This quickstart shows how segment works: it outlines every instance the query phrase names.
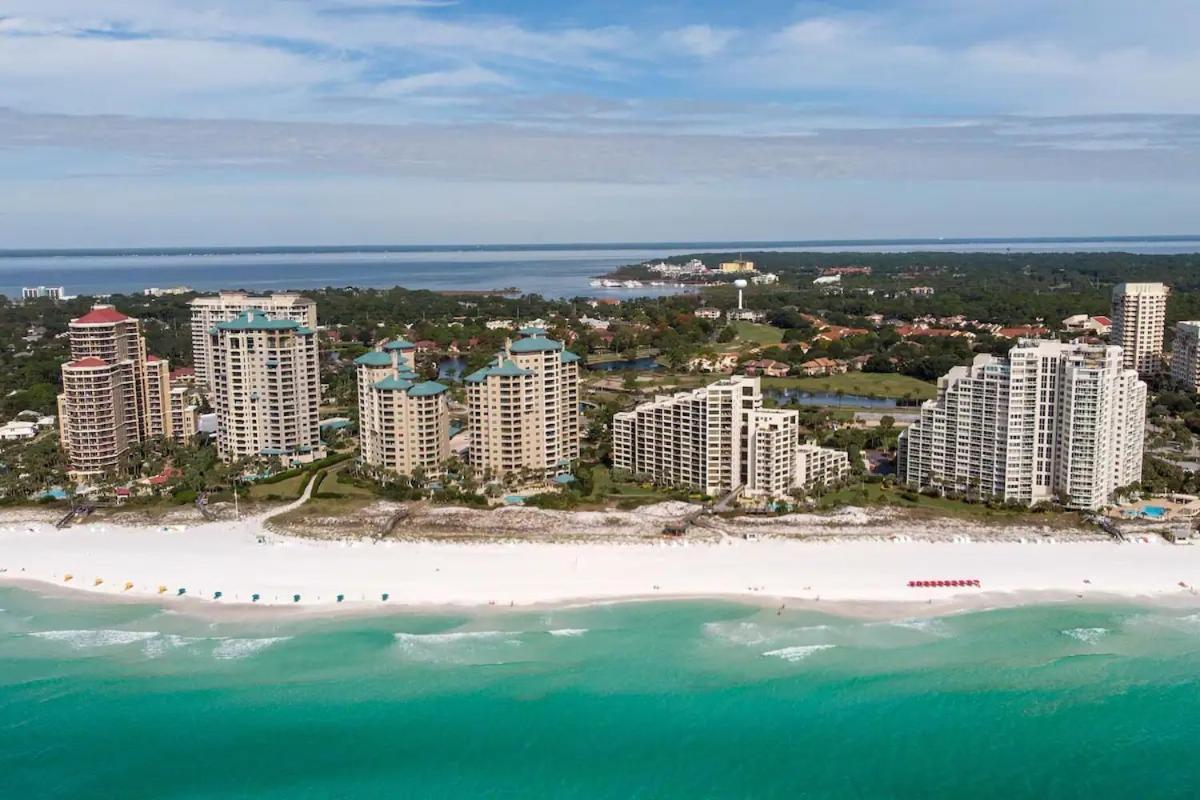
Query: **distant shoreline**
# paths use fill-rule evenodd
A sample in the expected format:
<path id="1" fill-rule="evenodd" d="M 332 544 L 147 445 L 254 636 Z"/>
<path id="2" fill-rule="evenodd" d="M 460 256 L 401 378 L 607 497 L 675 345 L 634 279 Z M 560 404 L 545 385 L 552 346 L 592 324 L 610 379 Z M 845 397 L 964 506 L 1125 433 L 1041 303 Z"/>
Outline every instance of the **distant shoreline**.
<path id="1" fill-rule="evenodd" d="M 906 247 L 921 245 L 941 246 L 964 244 L 998 245 L 1027 243 L 1032 244 L 1126 243 L 1141 242 L 1153 243 L 1200 242 L 1200 234 L 1170 234 L 1166 235 L 980 237 L 923 237 L 901 238 L 701 241 L 599 242 L 373 245 L 356 244 L 338 245 L 284 245 L 52 248 L 0 248 L 0 258 L 72 256 L 174 256 L 300 254 L 402 253 L 539 252 L 597 250 L 690 249 L 764 249 L 818 247 L 877 247 L 891 245 Z"/>

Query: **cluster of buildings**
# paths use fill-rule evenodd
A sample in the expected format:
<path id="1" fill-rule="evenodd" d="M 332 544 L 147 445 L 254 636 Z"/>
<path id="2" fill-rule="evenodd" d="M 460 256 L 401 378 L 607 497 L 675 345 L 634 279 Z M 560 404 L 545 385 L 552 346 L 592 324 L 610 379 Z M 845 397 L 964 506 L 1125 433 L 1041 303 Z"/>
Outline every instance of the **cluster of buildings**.
<path id="1" fill-rule="evenodd" d="M 787 495 L 791 490 L 835 482 L 851 470 L 846 452 L 800 444 L 798 411 L 763 408 L 760 378 L 733 376 L 696 389 L 658 398 L 613 416 L 612 466 L 663 485 L 688 487 L 715 497 L 738 489 L 751 496 L 777 497 Z"/>
<path id="2" fill-rule="evenodd" d="M 60 440 L 68 461 L 68 474 L 78 482 L 121 473 L 130 450 L 144 442 L 164 438 L 183 444 L 191 440 L 202 426 L 201 410 L 210 400 L 215 413 L 217 451 L 223 460 L 277 456 L 287 464 L 323 456 L 319 430 L 320 385 L 315 303 L 292 293 L 255 297 L 238 292 L 192 300 L 193 369 L 172 370 L 169 360 L 147 353 L 140 322 L 108 305 L 98 305 L 68 325 L 71 360 L 61 366 L 63 390 L 58 399 Z"/>
<path id="3" fill-rule="evenodd" d="M 71 477 L 81 480 L 119 473 L 128 452 L 138 444 L 160 436 L 183 442 L 194 436 L 199 397 L 188 381 L 173 381 L 168 361 L 148 354 L 139 321 L 107 305 L 97 305 L 84 315 L 71 321 L 68 330 L 71 360 L 61 366 L 62 392 L 58 398 L 58 419 L 61 445 L 67 457 Z"/>
<path id="4" fill-rule="evenodd" d="M 1200 391 L 1200 320 L 1187 320 L 1176 322 L 1169 361 L 1164 355 L 1164 346 L 1167 308 L 1170 288 L 1159 282 L 1123 283 L 1114 289 L 1111 318 L 1097 317 L 1090 318 L 1100 323 L 1111 323 L 1111 342 L 1123 349 L 1123 365 L 1143 375 L 1155 375 L 1167 370 L 1170 378 L 1175 384 L 1189 391 Z"/>
<path id="5" fill-rule="evenodd" d="M 1087 336 L 1111 327 L 1111 343 L 1085 337 L 1068 343 L 1038 339 L 1043 327 L 1011 329 L 1017 344 L 1004 356 L 984 354 L 940 378 L 936 398 L 922 404 L 919 419 L 899 437 L 898 477 L 908 485 L 1031 504 L 1052 500 L 1080 509 L 1101 509 L 1123 488 L 1140 480 L 1147 387 L 1138 376 L 1161 372 L 1168 289 L 1160 283 L 1125 283 L 1114 289 L 1112 318 L 1078 315 L 1064 320 L 1064 328 Z M 194 371 L 172 370 L 168 360 L 147 353 L 140 322 L 108 305 L 97 305 L 68 325 L 71 359 L 63 365 L 57 422 L 72 477 L 80 481 L 118 473 L 138 443 L 161 439 L 187 443 L 200 427 L 200 411 L 212 403 L 218 454 L 226 461 L 275 457 L 288 466 L 324 457 L 320 419 L 321 389 L 316 304 L 294 292 L 261 296 L 224 292 L 191 301 Z M 846 452 L 801 443 L 797 411 L 764 408 L 760 377 L 788 374 L 788 364 L 762 359 L 743 365 L 747 373 L 640 404 L 613 417 L 613 466 L 663 485 L 687 487 L 714 497 L 733 492 L 768 498 L 838 481 L 851 470 Z M 465 377 L 468 464 L 483 478 L 543 482 L 568 475 L 580 455 L 580 358 L 537 325 L 523 327 L 486 365 Z M 441 479 L 451 452 L 449 387 L 418 376 L 415 344 L 402 338 L 388 341 L 356 359 L 361 462 L 383 473 Z M 1200 387 L 1200 321 L 1178 322 L 1169 369 L 1174 380 L 1194 390 Z M 706 365 L 708 369 L 733 370 L 733 363 Z M 814 363 L 813 370 L 839 367 Z"/>
<path id="6" fill-rule="evenodd" d="M 1146 387 L 1135 371 L 1124 366 L 1122 348 L 1113 345 L 1022 340 L 1004 357 L 981 353 L 970 366 L 955 367 L 938 381 L 937 397 L 922 404 L 919 419 L 899 435 L 897 473 L 908 485 L 1029 504 L 1057 500 L 1073 508 L 1096 509 L 1108 504 L 1116 491 L 1141 479 Z"/>
<path id="7" fill-rule="evenodd" d="M 1063 320 L 1064 330 L 1093 335 L 1111 331 L 1110 344 L 1083 337 L 1069 343 L 1022 338 L 1006 357 L 979 355 L 969 367 L 956 367 L 939 381 L 937 397 L 923 404 L 920 419 L 900 435 L 898 476 L 910 485 L 1029 504 L 1054 500 L 1075 508 L 1094 510 L 1108 505 L 1119 490 L 1141 480 L 1147 385 L 1138 377 L 1162 372 L 1168 289 L 1163 283 L 1122 283 L 1113 289 L 1111 317 L 1076 315 Z M 1193 390 L 1200 388 L 1200 321 L 1179 322 L 1171 364 L 1171 378 Z"/>

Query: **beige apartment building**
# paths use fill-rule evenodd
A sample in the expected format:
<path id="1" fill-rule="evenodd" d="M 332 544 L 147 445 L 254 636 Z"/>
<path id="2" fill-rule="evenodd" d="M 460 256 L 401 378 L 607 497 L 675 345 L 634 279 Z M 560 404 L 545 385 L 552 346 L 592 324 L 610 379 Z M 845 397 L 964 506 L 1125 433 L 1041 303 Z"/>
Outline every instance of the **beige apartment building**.
<path id="1" fill-rule="evenodd" d="M 68 330 L 71 360 L 61 366 L 63 391 L 58 398 L 60 444 L 67 456 L 69 474 L 76 479 L 99 477 L 119 472 L 126 453 L 146 436 L 149 407 L 145 344 L 139 321 L 120 312 L 110 305 L 96 305 L 86 314 L 71 321 Z"/>
<path id="2" fill-rule="evenodd" d="M 147 376 L 147 437 L 152 438 L 167 438 L 178 444 L 186 444 L 194 438 L 197 430 L 201 397 L 194 385 L 194 381 L 173 378 L 169 360 L 153 355 L 148 355 L 146 360 Z"/>
<path id="3" fill-rule="evenodd" d="M 579 393 L 579 356 L 564 349 L 563 343 L 546 338 L 544 329 L 524 327 L 519 340 L 506 342 L 505 347 L 490 364 L 464 378 L 468 399 L 469 458 L 474 470 L 500 478 L 509 475 L 523 475 L 546 479 L 569 473 L 579 456 L 580 436 Z"/>
<path id="4" fill-rule="evenodd" d="M 449 457 L 449 419 L 447 386 L 434 381 L 420 381 L 414 369 L 413 355 L 416 347 L 406 340 L 398 339 L 356 358 L 359 407 L 360 460 L 364 464 L 401 475 L 423 474 L 427 478 L 438 478 L 444 475 L 444 466 Z"/>
<path id="5" fill-rule="evenodd" d="M 1111 333 L 1110 342 L 1122 348 L 1123 366 L 1128 369 L 1135 369 L 1143 375 L 1161 372 L 1167 304 L 1170 289 L 1162 283 L 1121 283 L 1114 288 L 1112 296 Z"/>
<path id="6" fill-rule="evenodd" d="M 303 463 L 324 457 L 319 427 L 320 381 L 319 357 L 316 330 L 294 320 L 273 318 L 259 310 L 247 310 L 231 320 L 215 323 L 209 335 L 208 351 L 212 354 L 212 369 L 209 385 L 214 397 L 218 423 L 218 454 L 226 462 L 241 458 L 279 457 L 286 465 Z"/>
<path id="7" fill-rule="evenodd" d="M 795 488 L 835 480 L 850 468 L 845 454 L 832 449 L 799 445 L 798 411 L 762 408 L 761 380 L 757 377 L 733 376 L 693 390 L 660 396 L 633 409 L 613 415 L 613 467 L 647 477 L 660 484 L 693 488 L 714 497 L 738 488 L 753 496 L 784 496 Z"/>
<path id="8" fill-rule="evenodd" d="M 248 311 L 253 310 L 261 312 L 271 319 L 291 320 L 297 322 L 301 327 L 316 330 L 317 326 L 316 302 L 293 292 L 275 293 L 268 295 L 252 295 L 242 292 L 223 291 L 215 296 L 201 296 L 190 301 L 193 363 L 197 380 L 205 384 L 210 384 L 214 369 L 215 354 L 213 350 L 211 331 L 217 323 L 233 320 Z"/>
<path id="9" fill-rule="evenodd" d="M 1176 324 L 1175 335 L 1172 347 L 1171 372 L 1172 379 L 1177 385 L 1190 391 L 1200 391 L 1200 321 L 1182 321 Z"/>
<path id="10" fill-rule="evenodd" d="M 922 404 L 919 420 L 900 434 L 898 477 L 915 488 L 931 487 L 981 497 L 996 497 L 1028 504 L 1057 499 L 1074 508 L 1098 509 L 1109 503 L 1115 491 L 1141 479 L 1146 387 L 1133 369 L 1124 367 L 1121 347 L 1022 339 L 1004 358 L 986 354 L 977 355 L 971 366 L 957 366 L 939 380 L 937 397 Z"/>

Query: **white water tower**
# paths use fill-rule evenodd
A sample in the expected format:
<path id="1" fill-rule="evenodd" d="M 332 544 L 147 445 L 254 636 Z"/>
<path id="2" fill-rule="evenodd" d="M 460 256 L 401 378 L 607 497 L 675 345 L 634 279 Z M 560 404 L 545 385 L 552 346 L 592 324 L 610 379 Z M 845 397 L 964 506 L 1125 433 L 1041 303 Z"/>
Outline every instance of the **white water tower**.
<path id="1" fill-rule="evenodd" d="M 738 310 L 742 310 L 744 308 L 743 303 L 743 290 L 747 287 L 748 283 L 745 279 L 738 279 L 734 281 L 734 283 L 738 290 Z"/>

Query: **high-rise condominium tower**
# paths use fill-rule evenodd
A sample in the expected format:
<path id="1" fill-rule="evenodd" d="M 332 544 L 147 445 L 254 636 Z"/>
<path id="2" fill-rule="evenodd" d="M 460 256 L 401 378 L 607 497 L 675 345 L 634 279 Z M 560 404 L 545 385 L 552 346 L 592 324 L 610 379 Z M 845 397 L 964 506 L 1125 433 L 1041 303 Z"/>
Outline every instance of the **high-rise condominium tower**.
<path id="1" fill-rule="evenodd" d="M 359 405 L 360 456 L 364 464 L 406 476 L 420 473 L 428 478 L 441 477 L 449 455 L 449 417 L 446 385 L 433 381 L 420 381 L 414 370 L 414 345 L 404 339 L 398 339 L 356 358 Z"/>
<path id="2" fill-rule="evenodd" d="M 1182 321 L 1176 324 L 1175 335 L 1172 347 L 1171 376 L 1176 384 L 1190 391 L 1200 391 L 1200 321 Z"/>
<path id="3" fill-rule="evenodd" d="M 1058 498 L 1074 508 L 1095 509 L 1108 504 L 1115 490 L 1141 480 L 1146 387 L 1134 370 L 1123 367 L 1120 347 L 1023 339 L 1005 358 L 979 354 L 970 367 L 957 366 L 939 380 L 937 397 L 922 404 L 920 419 L 900 435 L 898 472 L 901 479 L 917 488 L 933 487 L 980 497 L 994 497 L 1030 504 Z"/>
<path id="4" fill-rule="evenodd" d="M 564 349 L 563 343 L 546 338 L 544 329 L 526 328 L 521 331 L 523 338 L 508 343 L 491 364 L 467 376 L 471 464 L 479 472 L 489 472 L 496 477 L 525 474 L 531 477 L 549 477 L 568 473 L 579 454 L 579 356 Z"/>
<path id="5" fill-rule="evenodd" d="M 127 451 L 146 437 L 148 428 L 148 405 L 145 343 L 138 320 L 123 314 L 110 305 L 96 305 L 86 314 L 70 322 L 68 330 L 72 360 L 61 366 L 63 392 L 58 398 L 60 443 L 67 456 L 70 475 L 80 479 L 104 476 L 118 472 Z"/>
<path id="6" fill-rule="evenodd" d="M 1161 371 L 1166 311 L 1169 290 L 1163 283 L 1122 283 L 1114 288 L 1112 298 L 1112 320 L 1111 343 L 1123 348 L 1123 365 L 1144 375 Z"/>
<path id="7" fill-rule="evenodd" d="M 218 417 L 218 451 L 222 459 L 229 461 L 240 458 L 278 457 L 288 464 L 307 462 L 324 456 L 319 429 L 320 382 L 317 336 L 315 330 L 290 319 L 272 319 L 262 312 L 250 310 L 230 320 L 216 323 L 209 335 L 209 348 L 214 358 L 210 382 Z"/>
<path id="8" fill-rule="evenodd" d="M 212 349 L 211 331 L 217 323 L 231 320 L 250 310 L 258 311 L 270 319 L 293 320 L 303 327 L 315 330 L 317 326 L 316 302 L 296 293 L 275 293 L 268 295 L 257 296 L 239 292 L 221 292 L 217 295 L 197 297 L 190 302 L 192 317 L 191 325 L 193 360 L 197 380 L 207 384 L 211 383 L 215 355 Z"/>
<path id="9" fill-rule="evenodd" d="M 613 466 L 664 485 L 693 488 L 715 497 L 742 486 L 748 495 L 780 496 L 797 487 L 828 483 L 849 471 L 847 453 L 799 443 L 798 411 L 762 408 L 761 378 L 734 376 L 688 391 L 665 395 L 613 416 Z"/>

